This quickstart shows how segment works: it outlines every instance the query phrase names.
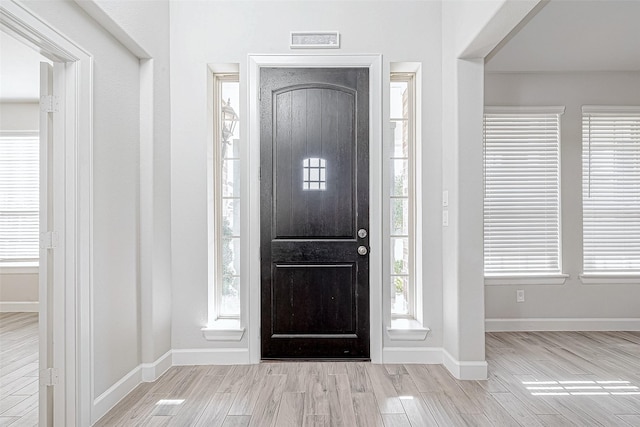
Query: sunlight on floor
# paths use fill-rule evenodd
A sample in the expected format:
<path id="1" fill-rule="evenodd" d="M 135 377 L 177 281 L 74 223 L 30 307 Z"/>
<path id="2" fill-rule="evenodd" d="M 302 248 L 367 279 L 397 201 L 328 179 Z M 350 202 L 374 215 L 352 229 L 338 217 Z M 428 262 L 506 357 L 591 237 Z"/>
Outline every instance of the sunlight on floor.
<path id="1" fill-rule="evenodd" d="M 161 399 L 155 404 L 158 405 L 173 405 L 171 406 L 177 405 L 181 405 L 186 400 L 182 399 Z"/>
<path id="2" fill-rule="evenodd" d="M 582 380 L 578 381 L 523 381 L 522 383 L 533 396 L 567 396 L 571 395 L 576 396 L 583 395 L 610 395 L 614 396 L 621 395 L 640 395 L 640 387 L 630 384 L 630 381 L 618 380 L 603 381 L 591 380 Z"/>

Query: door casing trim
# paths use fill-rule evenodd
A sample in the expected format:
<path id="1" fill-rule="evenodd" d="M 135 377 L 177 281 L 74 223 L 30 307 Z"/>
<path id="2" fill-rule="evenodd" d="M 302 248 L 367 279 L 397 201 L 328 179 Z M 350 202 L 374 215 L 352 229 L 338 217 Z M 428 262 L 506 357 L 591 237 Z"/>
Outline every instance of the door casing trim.
<path id="1" fill-rule="evenodd" d="M 50 285 L 56 294 L 53 313 L 47 313 L 44 304 L 40 304 L 40 315 L 52 315 L 54 340 L 60 345 L 53 347 L 54 368 L 59 369 L 61 386 L 54 390 L 53 425 L 79 426 L 90 425 L 93 399 L 92 343 L 92 254 L 93 218 L 91 189 L 93 184 L 92 154 L 93 80 L 93 58 L 89 53 L 57 29 L 42 20 L 28 8 L 18 1 L 14 0 L 0 3 L 0 27 L 54 62 L 65 63 L 62 75 L 61 110 L 64 132 L 59 133 L 55 144 L 59 148 L 53 157 L 56 173 L 54 180 L 52 209 L 57 212 L 58 218 L 54 226 L 64 244 L 60 246 L 54 265 L 56 272 Z M 42 418 L 39 425 L 47 425 Z M 41 414 L 49 408 L 40 408 Z"/>
<path id="2" fill-rule="evenodd" d="M 250 363 L 259 363 L 261 359 L 260 328 L 261 297 L 260 288 L 261 284 L 259 239 L 260 233 L 260 115 L 259 108 L 260 78 L 260 68 L 265 67 L 296 68 L 338 68 L 357 67 L 369 69 L 369 97 L 370 211 L 370 340 L 370 355 L 372 363 L 382 363 L 383 330 L 382 313 L 382 270 L 383 260 L 382 256 L 383 226 L 382 219 L 383 207 L 382 188 L 383 184 L 381 171 L 383 155 L 382 132 L 382 56 L 378 54 L 370 55 L 255 55 L 249 54 L 247 63 L 248 73 L 248 85 L 246 93 L 248 119 L 245 125 L 248 149 L 241 152 L 242 176 L 241 192 L 244 196 L 241 211 L 241 225 L 244 236 L 257 236 L 255 240 L 243 239 L 241 245 L 241 258 L 248 261 L 242 264 L 241 275 L 243 279 L 241 297 L 241 325 L 247 326 Z"/>

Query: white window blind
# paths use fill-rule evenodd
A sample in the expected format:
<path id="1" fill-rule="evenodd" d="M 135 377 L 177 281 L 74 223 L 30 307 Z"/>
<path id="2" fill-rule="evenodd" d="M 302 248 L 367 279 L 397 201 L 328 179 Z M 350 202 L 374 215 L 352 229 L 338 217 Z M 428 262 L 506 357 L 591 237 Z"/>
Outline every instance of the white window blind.
<path id="1" fill-rule="evenodd" d="M 25 133 L 21 134 L 0 134 L 0 262 L 13 262 L 34 261 L 39 258 L 39 139 L 37 133 Z"/>
<path id="2" fill-rule="evenodd" d="M 532 109 L 506 108 L 502 109 L 486 107 L 484 119 L 484 270 L 487 276 L 561 274 L 560 245 L 560 116 L 564 111 L 564 107 L 543 107 Z"/>
<path id="3" fill-rule="evenodd" d="M 584 106 L 583 111 L 583 268 L 585 273 L 640 273 L 640 107 L 596 107 Z"/>

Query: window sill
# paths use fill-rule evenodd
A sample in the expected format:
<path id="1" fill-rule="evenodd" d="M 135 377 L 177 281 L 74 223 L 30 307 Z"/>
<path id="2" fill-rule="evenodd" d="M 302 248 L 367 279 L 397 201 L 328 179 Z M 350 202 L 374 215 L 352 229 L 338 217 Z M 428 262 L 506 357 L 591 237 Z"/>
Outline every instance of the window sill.
<path id="1" fill-rule="evenodd" d="M 598 284 L 602 285 L 619 284 L 640 284 L 640 275 L 636 274 L 623 274 L 604 273 L 600 274 L 583 274 L 579 276 L 580 279 L 583 284 Z"/>
<path id="2" fill-rule="evenodd" d="M 246 328 L 240 326 L 240 319 L 218 319 L 207 327 L 201 329 L 205 339 L 209 341 L 240 341 L 242 338 Z"/>
<path id="3" fill-rule="evenodd" d="M 8 262 L 0 263 L 0 274 L 39 274 L 39 264 L 37 260 L 33 262 Z"/>
<path id="4" fill-rule="evenodd" d="M 387 327 L 387 332 L 391 340 L 414 341 L 424 341 L 431 329 L 423 327 L 421 323 L 414 319 L 393 319 L 390 326 Z"/>
<path id="5" fill-rule="evenodd" d="M 488 286 L 522 285 L 564 285 L 569 275 L 567 274 L 554 274 L 552 275 L 543 275 L 535 276 L 537 275 L 525 276 L 491 276 L 489 277 L 485 276 L 484 280 L 484 284 Z"/>

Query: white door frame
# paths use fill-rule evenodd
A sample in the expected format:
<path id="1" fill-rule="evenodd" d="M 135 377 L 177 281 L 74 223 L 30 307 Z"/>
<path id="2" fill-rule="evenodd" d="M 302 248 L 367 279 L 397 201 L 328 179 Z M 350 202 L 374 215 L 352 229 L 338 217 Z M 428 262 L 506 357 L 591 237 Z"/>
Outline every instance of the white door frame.
<path id="1" fill-rule="evenodd" d="M 249 279 L 243 288 L 249 292 L 241 292 L 243 317 L 242 322 L 249 325 L 249 354 L 251 363 L 259 363 L 261 359 L 260 334 L 261 291 L 260 258 L 259 238 L 260 234 L 260 184 L 259 179 L 260 157 L 260 114 L 259 110 L 260 74 L 260 67 L 321 68 L 361 67 L 369 69 L 369 93 L 370 212 L 370 354 L 372 363 L 382 363 L 383 328 L 382 315 L 383 264 L 382 251 L 382 220 L 383 206 L 382 189 L 383 183 L 381 171 L 383 163 L 382 132 L 382 55 L 248 55 L 248 88 L 247 95 L 248 117 L 248 149 L 241 151 L 241 164 L 245 166 L 242 172 L 243 180 L 242 193 L 247 195 L 241 213 L 242 230 L 247 230 L 244 236 L 255 236 L 254 239 L 242 239 L 242 259 L 249 259 L 242 267 L 241 276 Z"/>
<path id="2" fill-rule="evenodd" d="M 91 325 L 92 261 L 91 249 L 92 233 L 92 205 L 91 201 L 92 173 L 92 61 L 90 54 L 33 14 L 28 8 L 14 0 L 0 2 L 0 27 L 63 68 L 59 82 L 62 87 L 59 104 L 60 123 L 64 124 L 54 135 L 54 149 L 49 162 L 53 162 L 54 180 L 51 190 L 53 198 L 50 208 L 56 218 L 54 225 L 59 237 L 59 247 L 50 250 L 57 251 L 53 261 L 53 278 L 47 289 L 53 294 L 52 313 L 47 313 L 47 303 L 40 303 L 40 315 L 52 320 L 49 336 L 41 340 L 41 345 L 48 346 L 52 343 L 52 333 L 61 345 L 49 349 L 53 354 L 53 367 L 61 374 L 58 380 L 59 387 L 54 386 L 53 408 L 43 408 L 40 412 L 52 414 L 53 419 L 40 419 L 40 425 L 89 426 L 93 390 L 92 383 L 91 357 L 92 329 Z"/>

